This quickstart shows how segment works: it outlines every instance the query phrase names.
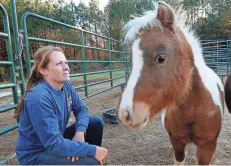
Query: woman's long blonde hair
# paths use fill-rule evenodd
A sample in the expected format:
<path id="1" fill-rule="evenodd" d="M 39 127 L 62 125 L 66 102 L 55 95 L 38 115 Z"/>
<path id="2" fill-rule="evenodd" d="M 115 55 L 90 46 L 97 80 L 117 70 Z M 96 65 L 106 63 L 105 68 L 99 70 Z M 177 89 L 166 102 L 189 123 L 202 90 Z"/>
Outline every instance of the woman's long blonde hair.
<path id="1" fill-rule="evenodd" d="M 34 64 L 31 70 L 30 76 L 28 80 L 28 82 L 26 88 L 26 92 L 23 96 L 20 103 L 19 104 L 18 108 L 15 111 L 14 116 L 15 118 L 19 117 L 20 114 L 23 109 L 24 105 L 24 101 L 28 91 L 40 82 L 44 80 L 44 79 L 41 73 L 39 72 L 41 68 L 42 68 L 46 69 L 50 60 L 50 59 L 49 55 L 54 51 L 58 51 L 63 53 L 63 50 L 60 48 L 49 45 L 38 49 L 33 56 L 34 62 Z"/>

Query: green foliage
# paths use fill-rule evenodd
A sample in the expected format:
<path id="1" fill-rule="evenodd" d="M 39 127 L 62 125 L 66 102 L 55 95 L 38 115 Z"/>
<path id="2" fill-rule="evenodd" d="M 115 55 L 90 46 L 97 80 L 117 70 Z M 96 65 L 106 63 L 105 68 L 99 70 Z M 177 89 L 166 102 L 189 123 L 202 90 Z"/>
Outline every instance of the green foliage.
<path id="1" fill-rule="evenodd" d="M 16 0 L 18 20 L 20 20 L 23 13 L 27 11 L 39 14 L 68 24 L 111 37 L 120 40 L 123 38 L 123 27 L 126 22 L 130 20 L 130 15 L 141 15 L 145 11 L 152 9 L 152 0 L 110 0 L 104 11 L 100 11 L 99 6 L 99 0 L 91 0 L 88 7 L 81 3 L 77 5 L 74 3 L 66 4 L 62 1 L 58 1 L 59 3 L 54 4 L 50 2 L 51 0 L 43 1 L 45 0 Z M 212 0 L 208 1 L 202 0 L 165 0 L 175 8 L 181 7 L 182 5 L 188 16 L 188 21 L 197 31 L 201 38 L 206 39 L 226 38 L 230 38 L 231 14 L 231 0 Z M 41 31 L 41 23 L 34 21 L 30 21 L 28 24 L 28 31 L 30 31 L 32 35 L 37 34 Z M 10 0 L 1 0 L 1 2 L 6 9 L 10 16 Z M 46 26 L 51 29 L 55 27 L 52 26 Z M 20 27 L 21 21 L 18 21 Z M 2 30 L 2 21 L 0 27 Z M 12 22 L 10 17 L 10 23 Z M 44 28 L 43 31 L 47 31 Z"/>
<path id="2" fill-rule="evenodd" d="M 188 23 L 193 25 L 193 27 L 199 35 L 201 39 L 231 39 L 231 0 L 213 0 L 209 1 L 201 0 L 165 0 L 169 3 L 176 9 L 181 8 L 186 11 L 188 18 Z M 124 24 L 129 20 L 131 15 L 139 15 L 148 10 L 152 9 L 152 1 L 148 0 L 110 0 L 105 10 L 107 16 L 107 20 L 109 24 L 109 30 L 110 36 L 114 38 L 121 39 L 123 35 L 122 29 Z"/>
<path id="3" fill-rule="evenodd" d="M 124 24 L 128 21 L 129 21 L 131 15 L 141 15 L 144 11 L 149 10 L 150 10 L 152 5 L 152 1 L 148 0 L 110 0 L 109 3 L 105 9 L 105 12 L 107 16 L 107 20 L 109 25 L 109 31 L 110 37 L 120 40 L 123 36 L 123 34 L 122 29 Z"/>
<path id="4" fill-rule="evenodd" d="M 123 26 L 130 20 L 130 16 L 138 16 L 153 8 L 152 0 L 110 0 L 104 11 L 100 11 L 99 6 L 99 0 L 91 0 L 88 7 L 82 3 L 78 4 L 73 3 L 65 4 L 63 0 L 58 0 L 58 3 L 53 3 L 55 0 L 15 0 L 16 4 L 19 30 L 21 27 L 21 18 L 24 12 L 28 11 L 34 13 L 77 27 L 119 40 L 123 40 Z M 188 18 L 187 20 L 190 25 L 191 23 L 201 39 L 231 39 L 231 0 L 164 0 L 176 9 L 182 8 L 186 13 Z M 48 39 L 68 42 L 70 43 L 81 44 L 80 35 L 79 31 L 70 28 L 66 28 L 51 24 L 44 21 L 33 19 L 28 19 L 27 26 L 28 35 L 30 36 Z M 85 34 L 85 44 L 92 47 L 107 47 L 107 41 L 95 35 Z M 98 60 L 108 58 L 106 54 L 98 51 L 88 50 L 85 57 L 88 59 Z M 0 0 L 0 2 L 6 8 L 9 17 L 10 28 L 12 37 L 13 51 L 14 49 L 14 43 L 11 13 L 10 0 Z M 69 59 L 81 59 L 81 49 L 63 48 Z M 0 60 L 6 60 L 7 58 L 5 42 L 2 38 L 0 41 Z M 39 44 L 30 42 L 31 54 L 38 49 Z M 5 79 L 7 73 L 5 68 L 0 68 L 0 79 Z M 120 50 L 121 47 L 116 41 L 113 45 L 113 49 Z M 0 13 L 0 32 L 3 32 L 3 23 Z M 119 60 L 120 56 L 112 56 Z"/>

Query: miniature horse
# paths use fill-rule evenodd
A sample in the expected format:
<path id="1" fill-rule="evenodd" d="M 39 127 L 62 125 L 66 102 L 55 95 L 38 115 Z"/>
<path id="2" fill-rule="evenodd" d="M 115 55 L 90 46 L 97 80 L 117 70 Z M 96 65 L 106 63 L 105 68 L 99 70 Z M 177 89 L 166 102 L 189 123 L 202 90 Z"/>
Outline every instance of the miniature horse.
<path id="1" fill-rule="evenodd" d="M 187 144 L 194 143 L 197 147 L 197 156 L 198 164 L 210 164 L 216 148 L 217 139 L 221 129 L 221 125 L 224 107 L 224 90 L 222 82 L 216 74 L 206 65 L 202 55 L 202 50 L 198 41 L 194 36 L 192 31 L 183 23 L 181 18 L 176 16 L 172 8 L 164 2 L 157 2 L 155 11 L 146 12 L 144 16 L 135 18 L 129 21 L 125 27 L 127 31 L 125 38 L 128 41 L 132 41 L 132 71 L 126 87 L 117 105 L 117 115 L 122 124 L 131 129 L 138 129 L 143 128 L 148 124 L 149 120 L 162 111 L 162 122 L 169 135 L 170 141 L 174 150 L 175 160 L 175 164 L 182 164 L 185 158 L 185 148 Z"/>

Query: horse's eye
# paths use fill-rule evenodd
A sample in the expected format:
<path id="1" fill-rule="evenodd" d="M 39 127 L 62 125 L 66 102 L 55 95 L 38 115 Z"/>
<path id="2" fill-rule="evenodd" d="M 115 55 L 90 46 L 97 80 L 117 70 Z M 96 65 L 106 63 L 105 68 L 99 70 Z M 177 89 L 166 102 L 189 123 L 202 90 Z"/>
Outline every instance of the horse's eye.
<path id="1" fill-rule="evenodd" d="M 166 59 L 166 55 L 164 54 L 159 54 L 156 59 L 156 63 L 161 63 L 159 64 L 164 63 L 165 59 Z"/>

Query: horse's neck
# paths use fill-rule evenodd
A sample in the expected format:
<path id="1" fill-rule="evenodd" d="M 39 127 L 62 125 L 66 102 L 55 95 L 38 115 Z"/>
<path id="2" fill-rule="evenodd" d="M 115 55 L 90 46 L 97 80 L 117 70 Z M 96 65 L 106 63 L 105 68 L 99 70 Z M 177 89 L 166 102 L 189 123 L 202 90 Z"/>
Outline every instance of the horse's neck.
<path id="1" fill-rule="evenodd" d="M 199 100 L 205 95 L 205 89 L 202 87 L 204 87 L 198 71 L 195 67 L 191 74 L 190 79 L 190 81 L 188 89 L 184 95 L 183 96 L 183 97 L 178 99 L 175 104 L 176 104 L 177 107 L 181 107 L 182 105 L 184 106 L 188 106 L 192 105 L 193 106 L 197 105 Z"/>

